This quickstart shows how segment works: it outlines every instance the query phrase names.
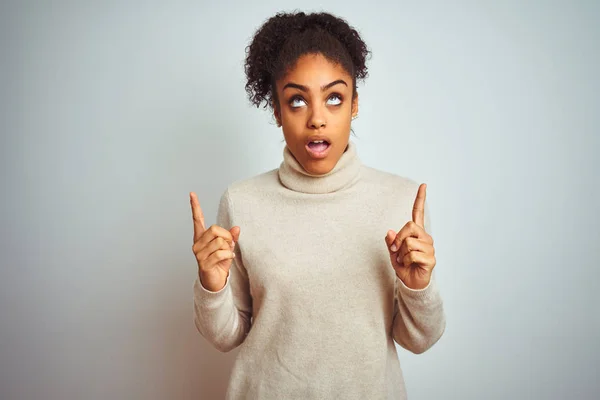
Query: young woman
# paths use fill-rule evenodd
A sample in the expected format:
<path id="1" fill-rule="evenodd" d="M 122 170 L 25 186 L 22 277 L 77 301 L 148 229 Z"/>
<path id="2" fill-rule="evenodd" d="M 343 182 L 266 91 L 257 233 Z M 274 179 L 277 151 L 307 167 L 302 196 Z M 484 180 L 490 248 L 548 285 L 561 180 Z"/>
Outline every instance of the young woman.
<path id="1" fill-rule="evenodd" d="M 326 13 L 305 14 L 301 13 L 279 13 L 265 22 L 246 51 L 246 88 L 252 103 L 258 106 L 264 101 L 271 108 L 286 141 L 280 167 L 254 177 L 230 184 L 220 199 L 216 224 L 207 229 L 196 194 L 190 193 L 194 225 L 193 250 L 200 270 L 194 285 L 195 323 L 202 336 L 224 353 L 240 345 L 227 392 L 228 399 L 401 399 L 407 396 L 394 341 L 413 353 L 423 353 L 439 340 L 445 328 L 443 304 L 432 273 L 436 263 L 425 196 L 426 185 L 361 164 L 355 143 L 350 140 L 351 120 L 358 114 L 357 80 L 367 77 L 365 61 L 369 51 L 358 33 L 342 19 Z M 403 225 L 399 231 L 389 229 Z"/>

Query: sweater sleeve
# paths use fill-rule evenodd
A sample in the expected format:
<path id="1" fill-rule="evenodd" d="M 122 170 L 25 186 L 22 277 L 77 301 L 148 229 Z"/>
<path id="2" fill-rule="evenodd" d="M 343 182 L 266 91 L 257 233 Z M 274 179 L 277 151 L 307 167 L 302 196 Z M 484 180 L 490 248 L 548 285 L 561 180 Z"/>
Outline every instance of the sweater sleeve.
<path id="1" fill-rule="evenodd" d="M 427 287 L 419 290 L 415 290 L 408 287 L 397 276 L 395 295 L 393 325 L 393 339 L 401 346 L 407 350 L 417 354 L 423 353 L 435 344 L 441 337 L 445 329 L 446 322 L 441 295 L 436 283 L 435 270 Z M 431 230 L 428 205 L 426 201 L 425 206 L 425 231 L 431 234 Z"/>
<path id="2" fill-rule="evenodd" d="M 251 327 L 252 304 L 247 273 L 243 264 L 241 250 L 238 242 L 234 248 L 235 255 L 224 287 L 217 292 L 213 292 L 203 287 L 197 275 L 193 288 L 194 298 L 194 318 L 195 324 L 200 334 L 208 340 L 214 347 L 223 352 L 227 352 L 238 346 L 243 342 Z M 233 206 L 228 189 L 221 195 L 216 224 L 229 230 L 233 226 L 232 217 Z"/>

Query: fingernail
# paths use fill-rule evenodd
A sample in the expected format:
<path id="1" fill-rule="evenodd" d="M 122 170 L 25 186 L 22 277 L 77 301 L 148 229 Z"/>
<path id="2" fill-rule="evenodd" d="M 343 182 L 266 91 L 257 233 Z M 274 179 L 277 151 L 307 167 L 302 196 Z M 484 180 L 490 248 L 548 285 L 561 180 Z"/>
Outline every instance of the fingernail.
<path id="1" fill-rule="evenodd" d="M 403 262 L 401 261 L 401 257 L 399 255 L 397 258 L 398 263 L 399 263 Z"/>
<path id="2" fill-rule="evenodd" d="M 391 246 L 391 250 L 394 252 L 397 251 L 397 247 L 395 243 Z"/>

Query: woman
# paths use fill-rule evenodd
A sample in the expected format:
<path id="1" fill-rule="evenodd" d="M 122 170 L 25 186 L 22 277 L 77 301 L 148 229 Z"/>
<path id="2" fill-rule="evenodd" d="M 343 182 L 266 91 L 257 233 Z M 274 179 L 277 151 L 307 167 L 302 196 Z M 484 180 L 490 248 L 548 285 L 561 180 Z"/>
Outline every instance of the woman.
<path id="1" fill-rule="evenodd" d="M 357 32 L 341 19 L 326 13 L 279 13 L 265 22 L 255 35 L 246 55 L 247 90 L 251 101 L 258 106 L 264 101 L 270 107 L 286 141 L 281 167 L 245 180 L 232 183 L 221 196 L 216 224 L 206 229 L 197 196 L 190 192 L 194 226 L 194 251 L 200 271 L 194 285 L 195 321 L 198 331 L 213 345 L 224 353 L 240 345 L 227 392 L 228 399 L 399 399 L 407 396 L 394 341 L 414 354 L 426 351 L 440 338 L 445 328 L 443 304 L 432 273 L 436 263 L 425 197 L 426 186 L 400 176 L 370 168 L 360 162 L 355 143 L 349 139 L 352 119 L 358 114 L 357 80 L 367 77 L 365 61 L 369 51 Z M 389 228 L 409 221 L 397 232 Z"/>

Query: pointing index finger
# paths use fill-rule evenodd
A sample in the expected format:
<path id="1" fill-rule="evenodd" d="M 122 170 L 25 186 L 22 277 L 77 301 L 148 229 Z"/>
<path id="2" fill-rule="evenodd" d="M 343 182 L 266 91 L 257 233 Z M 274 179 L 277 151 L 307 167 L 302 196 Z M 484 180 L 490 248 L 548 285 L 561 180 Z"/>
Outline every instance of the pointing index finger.
<path id="1" fill-rule="evenodd" d="M 426 184 L 421 184 L 419 187 L 413 208 L 412 215 L 413 222 L 414 222 L 421 227 L 424 228 L 424 211 L 426 196 Z"/>
<path id="2" fill-rule="evenodd" d="M 202 211 L 197 197 L 195 193 L 191 191 L 190 196 L 190 201 L 192 212 L 194 228 L 194 235 L 193 237 L 194 243 L 198 241 L 203 232 L 206 230 L 205 225 L 203 212 Z"/>

